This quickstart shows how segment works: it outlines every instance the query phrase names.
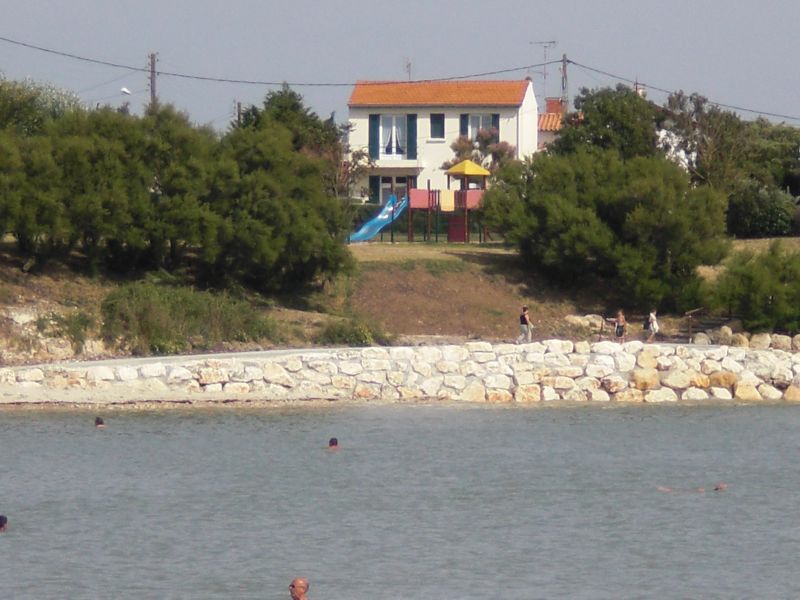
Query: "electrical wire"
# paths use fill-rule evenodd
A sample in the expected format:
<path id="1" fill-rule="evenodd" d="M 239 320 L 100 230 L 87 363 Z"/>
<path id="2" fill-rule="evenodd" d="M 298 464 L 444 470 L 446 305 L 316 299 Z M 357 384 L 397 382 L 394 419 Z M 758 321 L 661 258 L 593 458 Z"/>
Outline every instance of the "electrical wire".
<path id="1" fill-rule="evenodd" d="M 217 77 L 166 71 L 156 71 L 156 75 L 185 79 L 210 82 L 265 86 L 316 87 L 353 87 L 355 82 L 303 82 L 269 81 Z M 135 72 L 150 72 L 149 67 L 139 67 L 92 58 L 52 49 L 0 36 L 0 41 L 43 52 L 90 63 L 124 69 Z M 554 64 L 560 64 L 563 60 L 552 60 L 539 63 L 491 71 L 446 77 L 411 80 L 407 83 L 429 83 L 464 80 L 529 70 Z M 670 95 L 673 91 L 641 81 L 635 80 L 567 59 L 566 62 L 584 70 L 600 74 L 613 79 L 635 85 L 640 85 Z M 723 103 L 707 99 L 708 103 L 719 107 L 741 112 L 795 121 L 800 121 L 800 117 Z M 400 81 L 362 81 L 358 85 L 390 85 L 400 83 Z"/>
<path id="2" fill-rule="evenodd" d="M 579 68 L 606 76 L 621 81 L 636 85 L 636 84 L 670 95 L 675 92 L 661 87 L 649 84 L 640 80 L 633 80 L 599 69 L 582 64 L 568 59 L 567 62 Z M 753 109 L 719 102 L 707 98 L 707 102 L 712 105 L 732 110 L 795 121 L 800 121 L 800 117 Z"/>

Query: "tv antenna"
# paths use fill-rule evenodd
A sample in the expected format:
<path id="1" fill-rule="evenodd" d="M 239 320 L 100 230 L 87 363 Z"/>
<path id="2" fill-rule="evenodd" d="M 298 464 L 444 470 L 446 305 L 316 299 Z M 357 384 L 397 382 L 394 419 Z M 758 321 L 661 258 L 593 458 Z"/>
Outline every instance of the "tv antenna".
<path id="1" fill-rule="evenodd" d="M 546 100 L 547 94 L 546 95 L 547 77 L 547 72 L 548 50 L 556 46 L 558 41 L 552 40 L 547 41 L 533 41 L 529 43 L 532 45 L 541 46 L 543 49 L 543 54 L 544 58 L 543 63 L 543 95 Z"/>

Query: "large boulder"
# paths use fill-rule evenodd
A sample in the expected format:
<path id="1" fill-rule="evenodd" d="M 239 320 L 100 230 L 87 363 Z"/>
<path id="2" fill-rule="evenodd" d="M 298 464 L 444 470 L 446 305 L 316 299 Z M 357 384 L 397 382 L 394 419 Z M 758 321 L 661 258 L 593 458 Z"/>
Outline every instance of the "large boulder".
<path id="1" fill-rule="evenodd" d="M 639 390 L 652 390 L 660 387 L 660 383 L 659 372 L 655 369 L 634 369 L 631 374 L 631 379 L 630 386 Z"/>

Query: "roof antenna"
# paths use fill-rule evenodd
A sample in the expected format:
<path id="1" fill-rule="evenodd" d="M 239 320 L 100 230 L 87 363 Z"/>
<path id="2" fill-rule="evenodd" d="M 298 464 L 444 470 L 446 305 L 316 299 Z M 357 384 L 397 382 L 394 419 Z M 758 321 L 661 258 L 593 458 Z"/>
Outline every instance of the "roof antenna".
<path id="1" fill-rule="evenodd" d="M 408 81 L 412 81 L 412 63 L 410 59 L 411 58 L 405 57 L 404 60 L 404 69 L 407 73 Z"/>
<path id="2" fill-rule="evenodd" d="M 546 89 L 547 83 L 547 64 L 548 52 L 549 48 L 555 47 L 557 45 L 557 41 L 553 40 L 547 41 L 538 41 L 528 42 L 532 45 L 538 45 L 543 47 L 543 52 L 544 58 L 543 63 L 543 95 L 546 100 L 547 97 Z"/>

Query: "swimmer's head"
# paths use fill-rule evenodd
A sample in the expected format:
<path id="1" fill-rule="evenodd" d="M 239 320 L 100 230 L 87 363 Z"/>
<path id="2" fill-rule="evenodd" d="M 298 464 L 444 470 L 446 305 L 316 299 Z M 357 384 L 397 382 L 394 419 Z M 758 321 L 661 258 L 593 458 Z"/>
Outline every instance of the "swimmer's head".
<path id="1" fill-rule="evenodd" d="M 721 491 L 726 490 L 728 486 L 725 482 L 721 482 L 714 486 L 714 491 Z"/>
<path id="2" fill-rule="evenodd" d="M 289 586 L 290 593 L 292 600 L 297 600 L 305 598 L 305 595 L 309 588 L 309 582 L 304 578 L 295 578 Z"/>
<path id="3" fill-rule="evenodd" d="M 329 441 L 329 447 L 332 448 L 338 447 L 338 440 L 336 437 L 332 437 Z"/>
<path id="4" fill-rule="evenodd" d="M 0 515 L 0 531 L 5 531 L 7 527 L 8 520 L 6 516 L 4 515 Z"/>
<path id="5" fill-rule="evenodd" d="M 104 427 L 104 420 L 100 417 L 96 417 L 95 420 L 95 426 L 98 427 Z"/>

